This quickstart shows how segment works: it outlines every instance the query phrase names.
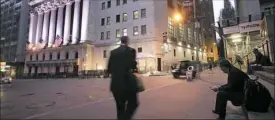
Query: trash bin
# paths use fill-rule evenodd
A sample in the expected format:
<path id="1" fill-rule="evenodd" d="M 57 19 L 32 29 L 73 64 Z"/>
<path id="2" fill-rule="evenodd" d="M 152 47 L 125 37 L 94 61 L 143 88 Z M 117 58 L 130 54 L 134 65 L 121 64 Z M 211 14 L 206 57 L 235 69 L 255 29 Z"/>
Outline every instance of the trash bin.
<path id="1" fill-rule="evenodd" d="M 193 66 L 189 66 L 187 69 L 186 76 L 187 80 L 190 81 L 193 79 L 193 75 L 194 67 Z"/>

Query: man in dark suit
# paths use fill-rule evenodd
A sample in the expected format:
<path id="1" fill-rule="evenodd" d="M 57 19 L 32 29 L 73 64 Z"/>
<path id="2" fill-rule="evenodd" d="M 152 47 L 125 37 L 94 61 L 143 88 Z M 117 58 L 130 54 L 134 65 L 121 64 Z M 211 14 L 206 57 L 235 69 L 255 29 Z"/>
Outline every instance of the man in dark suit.
<path id="1" fill-rule="evenodd" d="M 219 116 L 218 120 L 224 120 L 226 115 L 226 111 L 227 101 L 231 101 L 233 105 L 241 105 L 244 98 L 244 89 L 245 81 L 249 79 L 248 75 L 247 75 L 242 71 L 236 68 L 227 60 L 220 60 L 220 66 L 221 70 L 225 73 L 228 73 L 228 79 L 227 84 L 217 87 L 216 86 L 211 88 L 213 91 L 218 92 L 217 94 L 216 101 L 215 110 L 213 110 L 213 113 L 220 115 Z"/>
<path id="2" fill-rule="evenodd" d="M 108 67 L 108 71 L 111 75 L 111 83 L 110 88 L 112 92 L 116 102 L 117 112 L 117 119 L 120 120 L 130 120 L 134 114 L 138 106 L 137 90 L 136 87 L 137 86 L 136 82 L 132 79 L 131 74 L 136 71 L 136 60 L 135 62 L 136 57 L 136 53 L 135 49 L 128 47 L 128 43 L 129 39 L 127 36 L 123 36 L 122 38 L 121 36 L 121 46 L 111 51 L 111 54 L 109 60 Z"/>

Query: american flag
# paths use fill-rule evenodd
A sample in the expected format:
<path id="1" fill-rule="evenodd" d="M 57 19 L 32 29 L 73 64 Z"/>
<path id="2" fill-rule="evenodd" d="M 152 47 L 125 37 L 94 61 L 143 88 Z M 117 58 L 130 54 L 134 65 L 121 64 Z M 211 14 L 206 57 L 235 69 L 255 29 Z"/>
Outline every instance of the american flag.
<path id="1" fill-rule="evenodd" d="M 62 37 L 61 37 L 58 35 L 57 35 L 53 46 L 55 47 L 59 47 L 62 43 L 63 40 Z"/>

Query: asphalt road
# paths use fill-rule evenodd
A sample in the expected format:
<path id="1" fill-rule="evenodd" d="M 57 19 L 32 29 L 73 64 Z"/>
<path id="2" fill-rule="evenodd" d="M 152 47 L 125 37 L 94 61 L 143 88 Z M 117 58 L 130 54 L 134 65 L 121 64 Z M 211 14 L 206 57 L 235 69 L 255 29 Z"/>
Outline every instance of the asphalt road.
<path id="1" fill-rule="evenodd" d="M 57 79 L 53 80 L 15 80 L 12 89 L 5 86 L 1 86 L 1 119 L 9 118 L 18 119 L 112 119 L 116 118 L 115 104 L 111 94 L 109 91 L 109 79 Z M 196 80 L 189 82 L 183 79 L 178 80 L 174 79 L 170 76 L 165 76 L 143 77 L 144 83 L 147 90 L 139 95 L 140 105 L 135 116 L 136 119 L 213 119 L 218 117 L 210 112 L 214 106 L 216 94 L 209 89 L 210 86 L 225 83 L 226 75 L 219 71 L 215 71 L 211 75 L 206 72 L 201 74 L 201 80 Z M 228 107 L 228 119 L 239 119 L 243 118 L 240 109 L 237 107 L 233 107 L 229 102 Z M 251 114 L 251 117 L 264 119 L 273 118 L 274 120 L 274 115 L 269 113 L 263 114 Z"/>

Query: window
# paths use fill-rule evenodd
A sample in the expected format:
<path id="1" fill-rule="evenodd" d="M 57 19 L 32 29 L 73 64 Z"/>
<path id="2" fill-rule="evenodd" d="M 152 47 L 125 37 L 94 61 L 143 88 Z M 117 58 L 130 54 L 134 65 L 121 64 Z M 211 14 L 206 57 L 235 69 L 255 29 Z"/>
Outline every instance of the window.
<path id="1" fill-rule="evenodd" d="M 107 51 L 105 49 L 103 52 L 103 58 L 107 58 Z"/>
<path id="2" fill-rule="evenodd" d="M 110 31 L 107 31 L 106 35 L 106 39 L 110 39 Z"/>
<path id="3" fill-rule="evenodd" d="M 119 23 L 120 21 L 120 14 L 116 15 L 116 23 Z"/>
<path id="4" fill-rule="evenodd" d="M 75 59 L 79 58 L 78 57 L 78 52 L 75 52 Z"/>
<path id="5" fill-rule="evenodd" d="M 144 35 L 147 33 L 146 29 L 146 25 L 142 25 L 141 28 L 141 34 Z"/>
<path id="6" fill-rule="evenodd" d="M 127 0 L 123 0 L 123 4 L 127 4 Z"/>
<path id="7" fill-rule="evenodd" d="M 121 36 L 120 29 L 117 29 L 116 32 L 116 38 L 120 38 Z"/>
<path id="8" fill-rule="evenodd" d="M 128 17 L 127 13 L 123 13 L 123 22 L 126 22 L 128 18 Z"/>
<path id="9" fill-rule="evenodd" d="M 139 34 L 138 31 L 138 26 L 134 26 L 133 29 L 133 35 L 135 36 Z"/>
<path id="10" fill-rule="evenodd" d="M 213 53 L 213 48 L 210 49 L 211 53 Z"/>
<path id="11" fill-rule="evenodd" d="M 32 61 L 32 55 L 30 55 L 30 61 Z"/>
<path id="12" fill-rule="evenodd" d="M 139 47 L 138 49 L 138 53 L 141 53 L 142 51 L 142 47 Z"/>
<path id="13" fill-rule="evenodd" d="M 37 62 L 39 59 L 39 55 L 37 53 L 36 58 Z"/>
<path id="14" fill-rule="evenodd" d="M 100 40 L 104 40 L 104 32 L 101 32 L 101 35 Z"/>
<path id="15" fill-rule="evenodd" d="M 60 52 L 58 52 L 57 55 L 57 59 L 60 59 Z"/>
<path id="16" fill-rule="evenodd" d="M 127 29 L 125 27 L 123 30 L 123 36 L 127 36 Z"/>
<path id="17" fill-rule="evenodd" d="M 103 2 L 102 5 L 102 10 L 105 10 L 105 2 Z"/>
<path id="18" fill-rule="evenodd" d="M 52 60 L 52 53 L 50 53 L 49 58 L 49 60 Z"/>
<path id="19" fill-rule="evenodd" d="M 111 0 L 107 2 L 107 8 L 111 8 Z"/>
<path id="20" fill-rule="evenodd" d="M 133 0 L 134 2 L 139 0 Z"/>
<path id="21" fill-rule="evenodd" d="M 116 6 L 119 6 L 120 4 L 120 0 L 116 0 Z"/>
<path id="22" fill-rule="evenodd" d="M 133 11 L 133 19 L 138 19 L 139 15 L 137 10 L 135 11 Z"/>
<path id="23" fill-rule="evenodd" d="M 184 51 L 184 57 L 186 57 L 186 51 Z"/>
<path id="24" fill-rule="evenodd" d="M 176 49 L 174 49 L 174 57 L 176 57 Z"/>
<path id="25" fill-rule="evenodd" d="M 104 26 L 105 24 L 105 18 L 102 18 L 101 21 L 101 26 Z"/>
<path id="26" fill-rule="evenodd" d="M 107 23 L 105 24 L 110 25 L 111 24 L 110 21 L 111 18 L 109 17 L 107 17 Z"/>
<path id="27" fill-rule="evenodd" d="M 141 9 L 141 18 L 146 18 L 146 9 Z"/>
<path id="28" fill-rule="evenodd" d="M 66 52 L 65 57 L 65 59 L 69 59 L 69 54 L 70 53 Z"/>
<path id="29" fill-rule="evenodd" d="M 45 60 L 45 53 L 43 53 L 42 58 L 42 60 Z"/>

